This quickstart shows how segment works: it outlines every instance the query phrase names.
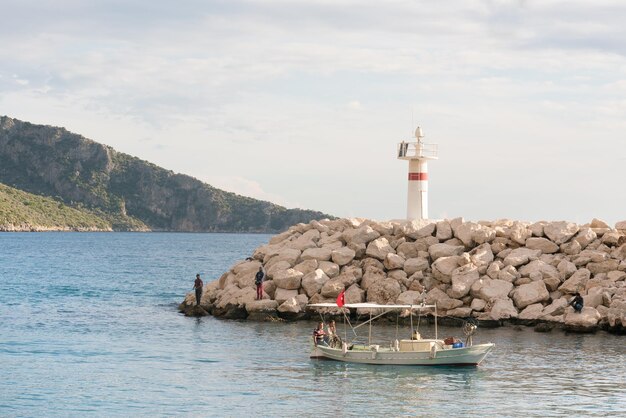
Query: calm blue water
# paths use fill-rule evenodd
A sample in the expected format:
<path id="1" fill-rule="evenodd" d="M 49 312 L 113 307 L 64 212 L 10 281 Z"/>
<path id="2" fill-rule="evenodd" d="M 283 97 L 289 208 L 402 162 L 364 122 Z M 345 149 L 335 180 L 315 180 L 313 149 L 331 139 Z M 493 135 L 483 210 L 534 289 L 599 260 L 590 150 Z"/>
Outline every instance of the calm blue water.
<path id="1" fill-rule="evenodd" d="M 539 334 L 527 329 L 480 329 L 475 341 L 494 341 L 497 349 L 477 368 L 386 367 L 314 361 L 308 359 L 309 338 L 314 323 L 252 323 L 183 317 L 175 308 L 192 286 L 196 271 L 206 279 L 217 278 L 235 262 L 250 255 L 254 248 L 270 239 L 268 235 L 121 233 L 0 233 L 0 416 L 313 416 L 427 416 L 560 416 L 567 415 L 626 416 L 626 338 L 602 333 L 591 335 Z M 387 341 L 395 337 L 395 326 L 381 326 L 378 333 Z M 461 335 L 458 328 L 440 327 L 440 335 Z"/>

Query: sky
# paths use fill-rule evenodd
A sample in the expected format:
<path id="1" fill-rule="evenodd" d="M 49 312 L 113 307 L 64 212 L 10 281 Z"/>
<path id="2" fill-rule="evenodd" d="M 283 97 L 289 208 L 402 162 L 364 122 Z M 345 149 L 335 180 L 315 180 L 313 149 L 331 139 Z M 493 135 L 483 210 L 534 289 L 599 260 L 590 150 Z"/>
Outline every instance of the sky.
<path id="1" fill-rule="evenodd" d="M 416 126 L 422 126 L 426 142 L 439 144 L 439 159 L 429 163 L 429 216 L 437 219 L 463 216 L 467 220 L 563 220 L 585 223 L 597 217 L 611 224 L 626 219 L 626 3 L 620 0 L 568 1 L 540 0 L 360 1 L 346 0 L 181 1 L 139 0 L 0 0 L 0 114 L 35 123 L 59 126 L 177 172 L 187 174 L 225 190 L 291 207 L 319 210 L 335 216 L 385 220 L 405 218 L 408 162 L 396 159 L 396 143 L 411 139 Z"/>

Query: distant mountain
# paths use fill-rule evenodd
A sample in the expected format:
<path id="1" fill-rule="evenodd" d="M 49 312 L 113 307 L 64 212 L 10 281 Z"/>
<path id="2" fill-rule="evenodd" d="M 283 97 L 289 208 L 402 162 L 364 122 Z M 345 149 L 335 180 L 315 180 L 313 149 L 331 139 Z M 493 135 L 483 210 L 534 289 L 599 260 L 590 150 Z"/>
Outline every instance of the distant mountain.
<path id="1" fill-rule="evenodd" d="M 189 176 L 175 173 L 70 132 L 63 128 L 32 124 L 7 117 L 0 116 L 0 182 L 28 192 L 51 197 L 71 207 L 83 208 L 101 215 L 110 222 L 114 230 L 141 230 L 147 227 L 153 230 L 196 232 L 279 232 L 296 223 L 332 217 L 317 211 L 285 208 L 281 206 L 220 190 Z"/>

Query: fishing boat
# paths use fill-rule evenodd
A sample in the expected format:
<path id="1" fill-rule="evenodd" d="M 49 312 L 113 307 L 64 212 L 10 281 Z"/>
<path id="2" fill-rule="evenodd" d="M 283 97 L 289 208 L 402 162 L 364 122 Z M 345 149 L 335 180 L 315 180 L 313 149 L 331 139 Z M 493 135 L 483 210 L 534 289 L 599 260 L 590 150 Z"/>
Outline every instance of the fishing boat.
<path id="1" fill-rule="evenodd" d="M 384 365 L 454 366 L 475 366 L 481 363 L 486 356 L 494 347 L 494 343 L 472 344 L 472 337 L 477 328 L 477 324 L 469 321 L 464 321 L 462 329 L 466 337 L 465 343 L 452 337 L 443 339 L 438 339 L 437 316 L 437 310 L 436 305 L 383 305 L 371 303 L 358 303 L 338 305 L 333 303 L 317 303 L 306 305 L 311 309 L 316 310 L 321 309 L 327 312 L 340 311 L 343 315 L 346 326 L 346 330 L 343 341 L 339 336 L 317 344 L 313 338 L 311 358 L 333 360 L 345 362 Z M 396 339 L 383 343 L 372 343 L 372 322 L 376 319 L 393 311 L 402 311 L 406 314 L 410 315 L 411 323 L 410 337 L 405 339 Z M 429 312 L 434 313 L 435 323 L 435 338 L 422 338 L 419 332 L 419 320 L 416 328 L 413 327 L 413 316 L 417 313 L 420 319 L 422 314 Z M 357 309 L 370 313 L 369 320 L 355 326 L 351 324 L 348 315 L 350 309 Z M 357 335 L 356 329 L 369 324 L 369 334 L 366 343 Z M 347 326 L 352 331 L 348 340 Z"/>

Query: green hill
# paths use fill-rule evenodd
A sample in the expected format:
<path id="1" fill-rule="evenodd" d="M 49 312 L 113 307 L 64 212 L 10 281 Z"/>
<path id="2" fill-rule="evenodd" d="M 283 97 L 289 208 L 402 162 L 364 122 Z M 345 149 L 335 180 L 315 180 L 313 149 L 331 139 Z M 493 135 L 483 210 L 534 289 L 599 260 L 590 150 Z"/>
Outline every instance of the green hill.
<path id="1" fill-rule="evenodd" d="M 108 220 L 89 211 L 69 207 L 63 203 L 50 198 L 39 196 L 25 192 L 0 184 L 0 230 L 5 231 L 57 230 L 70 230 L 83 231 L 92 230 L 103 231 L 112 230 L 112 223 Z"/>
<path id="2" fill-rule="evenodd" d="M 71 207 L 85 209 L 110 222 L 114 230 L 130 230 L 148 228 L 153 230 L 213 232 L 279 232 L 296 223 L 332 217 L 320 212 L 298 209 L 287 209 L 281 206 L 220 190 L 189 176 L 175 173 L 70 132 L 63 128 L 32 124 L 3 116 L 0 119 L 0 182 L 31 193 L 50 197 Z"/>

